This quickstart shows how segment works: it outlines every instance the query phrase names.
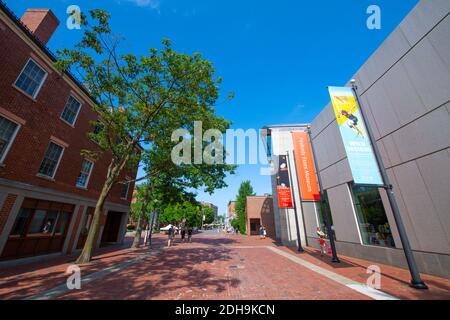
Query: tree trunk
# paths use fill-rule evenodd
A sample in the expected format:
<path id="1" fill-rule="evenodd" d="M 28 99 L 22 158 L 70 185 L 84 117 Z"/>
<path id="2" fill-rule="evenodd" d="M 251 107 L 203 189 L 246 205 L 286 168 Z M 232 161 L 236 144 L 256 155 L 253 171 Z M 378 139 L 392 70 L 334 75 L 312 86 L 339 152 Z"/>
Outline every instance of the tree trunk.
<path id="1" fill-rule="evenodd" d="M 103 209 L 106 198 L 113 183 L 106 182 L 98 199 L 96 205 L 93 217 L 87 238 L 81 254 L 76 261 L 76 264 L 82 264 L 87 263 L 91 261 L 92 253 L 95 246 L 95 243 L 100 226 L 100 218 L 103 213 Z"/>
<path id="2" fill-rule="evenodd" d="M 141 209 L 139 213 L 134 240 L 132 246 L 132 248 L 138 249 L 140 246 L 141 237 L 142 233 L 142 222 L 144 219 L 146 211 L 147 213 L 149 203 L 150 201 L 151 194 L 151 190 L 150 186 L 147 186 L 146 191 Z"/>
<path id="3" fill-rule="evenodd" d="M 120 173 L 123 169 L 129 158 L 129 155 L 122 160 L 123 161 L 118 163 L 112 160 L 109 166 L 107 176 L 100 195 L 97 201 L 92 221 L 86 241 L 81 254 L 76 260 L 76 264 L 82 264 L 89 263 L 91 260 L 93 252 L 99 231 L 100 227 L 100 220 L 102 213 L 103 215 L 104 204 L 114 184 L 117 180 Z"/>

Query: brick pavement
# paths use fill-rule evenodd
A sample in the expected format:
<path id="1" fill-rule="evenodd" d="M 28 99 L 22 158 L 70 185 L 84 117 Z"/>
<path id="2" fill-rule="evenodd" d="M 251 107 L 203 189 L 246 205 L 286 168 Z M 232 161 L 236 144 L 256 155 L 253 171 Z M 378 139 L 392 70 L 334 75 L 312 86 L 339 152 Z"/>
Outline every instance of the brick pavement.
<path id="1" fill-rule="evenodd" d="M 252 237 L 229 235 L 208 234 L 207 236 L 194 235 L 194 242 L 190 244 L 176 242 L 174 247 L 169 248 L 154 256 L 146 256 L 115 272 L 101 277 L 83 285 L 81 290 L 68 291 L 53 297 L 59 299 L 184 299 L 200 300 L 211 299 L 337 299 L 371 299 L 367 296 L 293 261 L 296 257 L 323 270 L 332 272 L 351 281 L 365 283 L 367 278 L 366 267 L 374 263 L 341 256 L 342 263 L 338 266 L 330 264 L 328 257 L 321 258 L 314 249 L 308 248 L 306 253 L 300 254 L 288 248 L 278 246 L 270 239 L 262 240 Z M 19 299 L 43 293 L 59 285 L 64 284 L 67 276 L 63 273 L 75 257 L 72 257 L 0 271 L 0 299 Z M 450 280 L 424 275 L 424 279 L 431 288 L 427 291 L 418 291 L 407 287 L 408 271 L 398 268 L 382 265 L 382 291 L 403 299 L 450 299 Z M 97 273 L 108 266 L 121 264 L 146 254 L 148 249 L 132 250 L 124 248 L 105 248 L 96 255 L 95 263 L 81 267 L 83 277 Z M 156 234 L 154 242 L 156 248 L 162 249 L 166 237 Z M 286 253 L 290 258 L 283 257 L 277 251 Z M 275 248 L 270 251 L 267 247 Z"/>

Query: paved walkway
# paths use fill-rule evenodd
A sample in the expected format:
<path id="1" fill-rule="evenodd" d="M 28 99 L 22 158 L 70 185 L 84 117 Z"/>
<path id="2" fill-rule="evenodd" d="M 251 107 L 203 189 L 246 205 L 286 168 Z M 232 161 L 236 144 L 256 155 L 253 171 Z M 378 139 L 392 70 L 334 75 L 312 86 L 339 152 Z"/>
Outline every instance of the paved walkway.
<path id="1" fill-rule="evenodd" d="M 194 299 L 240 299 L 392 299 L 450 299 L 450 280 L 425 275 L 424 279 L 431 288 L 426 291 L 418 291 L 409 287 L 407 283 L 409 276 L 408 272 L 402 269 L 381 265 L 382 275 L 380 290 L 371 289 L 365 285 L 367 278 L 366 268 L 374 263 L 363 260 L 341 257 L 342 263 L 338 265 L 329 262 L 329 257 L 322 257 L 313 249 L 308 248 L 306 253 L 300 254 L 293 250 L 277 245 L 270 239 L 261 240 L 257 238 L 235 235 L 224 235 L 214 231 L 194 236 L 194 242 L 189 244 L 177 241 L 173 247 L 165 248 L 165 236 L 159 235 L 155 236 L 153 250 L 145 248 L 137 250 L 128 249 L 129 241 L 122 247 L 102 248 L 97 254 L 93 263 L 81 267 L 82 283 L 82 290 L 68 290 L 65 284 L 68 275 L 64 273 L 75 257 L 63 257 L 44 263 L 38 263 L 0 271 L 0 299 Z"/>

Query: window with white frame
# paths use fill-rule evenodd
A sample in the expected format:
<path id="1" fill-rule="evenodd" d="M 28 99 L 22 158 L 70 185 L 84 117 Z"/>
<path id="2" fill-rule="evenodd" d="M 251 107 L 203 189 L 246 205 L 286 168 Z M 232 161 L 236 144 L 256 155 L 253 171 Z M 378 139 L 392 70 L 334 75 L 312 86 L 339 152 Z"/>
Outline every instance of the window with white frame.
<path id="1" fill-rule="evenodd" d="M 89 180 L 93 167 L 93 162 L 86 159 L 84 159 L 82 163 L 81 170 L 79 175 L 77 179 L 76 185 L 77 187 L 86 188 L 88 184 Z"/>
<path id="2" fill-rule="evenodd" d="M 61 115 L 61 118 L 67 122 L 73 126 L 75 122 L 79 112 L 81 105 L 81 103 L 76 100 L 73 96 L 69 96 L 69 98 Z"/>
<path id="3" fill-rule="evenodd" d="M 36 97 L 41 87 L 47 76 L 47 72 L 31 59 L 30 58 L 15 83 L 16 88 L 17 87 L 34 98 Z"/>
<path id="4" fill-rule="evenodd" d="M 127 199 L 128 195 L 130 182 L 128 181 L 124 183 L 122 183 L 121 196 L 122 199 Z"/>
<path id="5" fill-rule="evenodd" d="M 50 142 L 39 170 L 39 174 L 53 178 L 56 172 L 56 170 L 59 164 L 64 148 L 56 143 Z"/>
<path id="6" fill-rule="evenodd" d="M 7 118 L 0 116 L 0 163 L 3 162 L 3 161 L 10 146 L 20 126 L 16 123 L 7 119 Z"/>

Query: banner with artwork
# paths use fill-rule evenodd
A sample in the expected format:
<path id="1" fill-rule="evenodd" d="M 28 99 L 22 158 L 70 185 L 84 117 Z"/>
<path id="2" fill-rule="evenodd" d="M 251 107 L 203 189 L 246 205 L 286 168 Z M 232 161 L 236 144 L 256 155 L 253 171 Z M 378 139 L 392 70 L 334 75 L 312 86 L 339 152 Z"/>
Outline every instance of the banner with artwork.
<path id="1" fill-rule="evenodd" d="M 353 177 L 355 184 L 372 185 L 382 185 L 383 183 L 375 156 L 367 132 L 366 127 L 360 112 L 359 107 L 351 87 L 329 87 L 329 91 L 334 111 Z"/>
<path id="2" fill-rule="evenodd" d="M 287 156 L 283 155 L 279 157 L 278 166 L 277 183 L 278 207 L 284 209 L 293 208 L 292 192 L 291 189 L 289 175 L 289 167 L 287 161 Z"/>

